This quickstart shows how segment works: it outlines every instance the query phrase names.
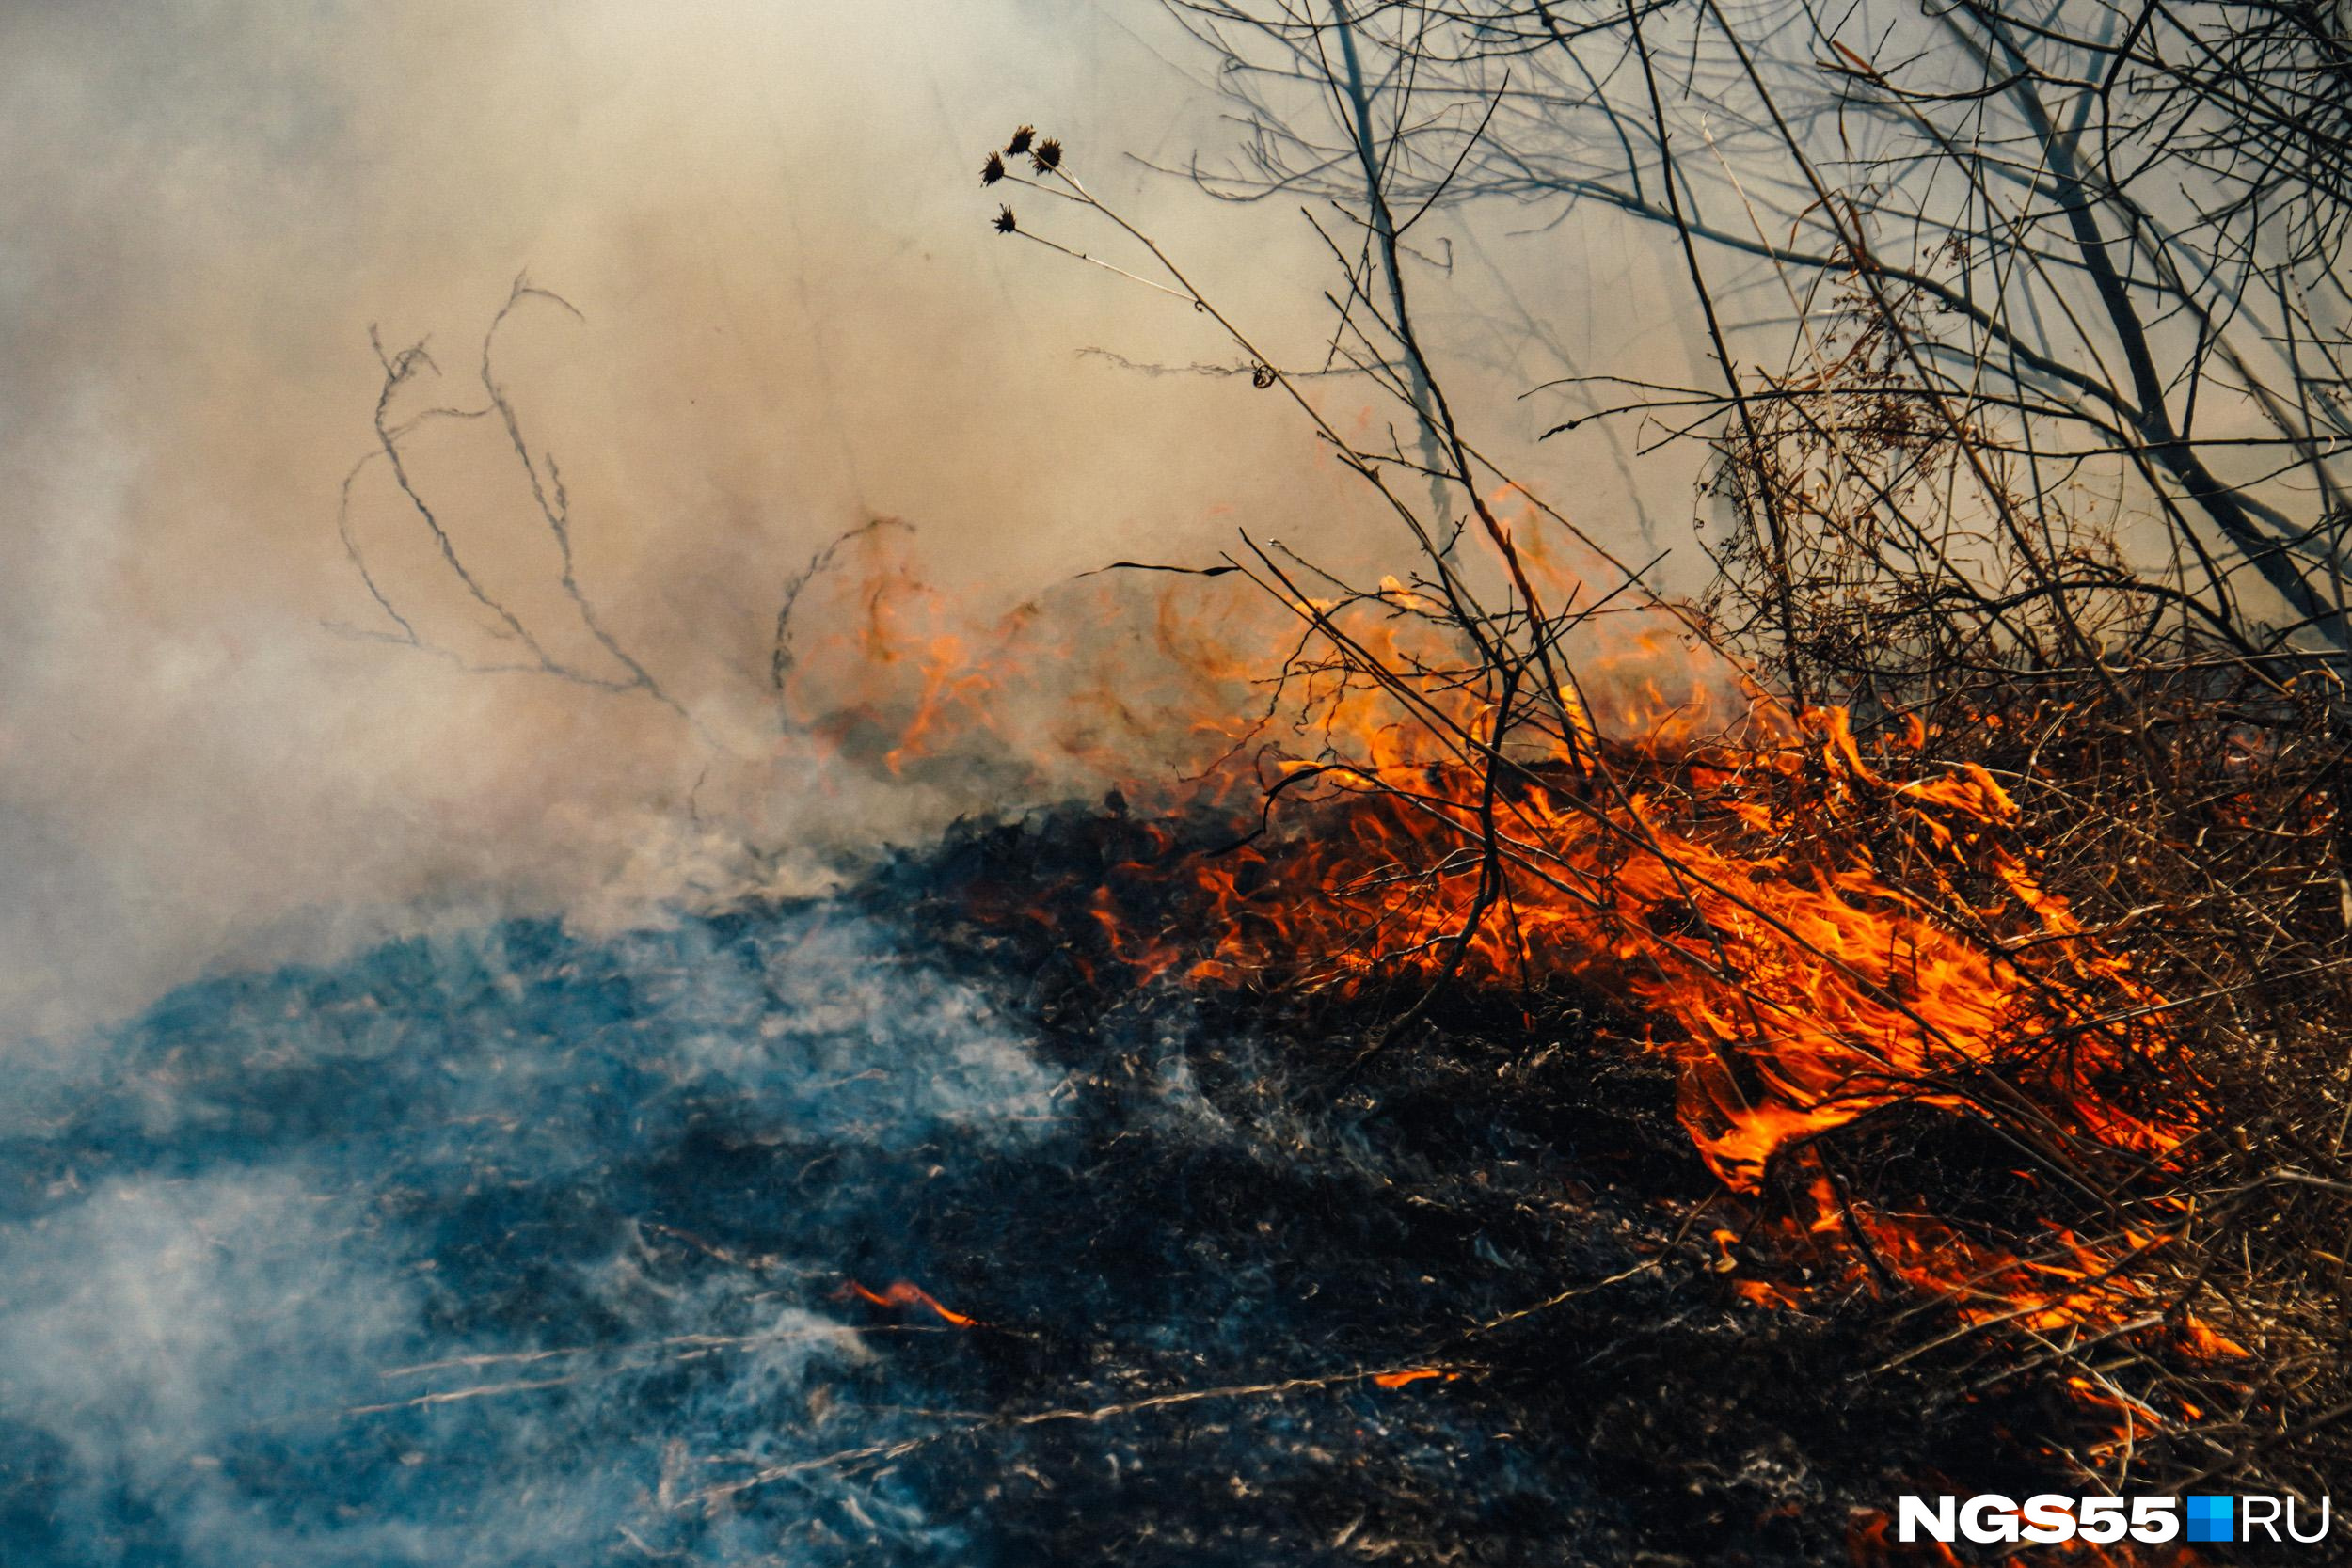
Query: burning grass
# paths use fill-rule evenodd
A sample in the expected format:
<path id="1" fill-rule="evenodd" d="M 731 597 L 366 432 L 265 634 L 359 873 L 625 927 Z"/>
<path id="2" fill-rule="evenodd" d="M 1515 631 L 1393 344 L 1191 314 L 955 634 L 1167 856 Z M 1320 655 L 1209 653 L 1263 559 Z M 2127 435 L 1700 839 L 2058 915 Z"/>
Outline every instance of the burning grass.
<path id="1" fill-rule="evenodd" d="M 1051 139 L 1015 172 L 1029 132 L 986 165 L 988 183 L 1046 191 L 1141 250 L 1148 277 L 1002 217 L 999 232 L 1147 283 L 1227 334 L 1254 391 L 1282 397 L 1404 530 L 1409 571 L 1356 579 L 1248 534 L 1217 564 L 1137 563 L 985 624 L 924 587 L 897 524 L 875 521 L 822 550 L 785 588 L 770 673 L 787 727 L 854 778 L 986 784 L 997 799 L 1104 803 L 969 832 L 866 886 L 872 911 L 1026 984 L 1028 1016 L 1092 1040 L 1173 1006 L 1282 1050 L 1186 1056 L 1218 1115 L 1260 1128 L 1270 1147 L 1337 1104 L 1439 1130 L 1378 1171 L 1386 1229 L 1359 1260 L 1314 1255 L 1353 1280 L 1345 1314 L 1395 1330 L 1349 1367 L 1192 1386 L 1154 1374 L 1029 1426 L 1358 1385 L 1384 1397 L 1490 1399 L 1516 1430 L 1551 1429 L 1662 1498 L 1676 1465 L 1788 1472 L 1766 1486 L 1724 1481 L 1708 1528 L 1768 1533 L 1774 1508 L 1867 1504 L 1969 1448 L 1968 1485 L 2115 1492 L 2221 1488 L 2321 1495 L 2351 1457 L 2352 1372 L 2344 1330 L 2352 1192 L 2346 1058 L 2345 735 L 2327 664 L 2169 626 L 2094 532 L 2066 536 L 2063 582 L 2028 543 L 1963 540 L 1981 582 L 1924 581 L 1831 515 L 1794 554 L 1758 510 L 1825 462 L 1900 464 L 1909 487 L 1973 433 L 1889 419 L 1803 452 L 1810 425 L 1746 432 L 1723 455 L 1745 524 L 1708 603 L 1671 601 L 1469 443 L 1409 330 L 1400 283 L 1383 317 L 1356 268 L 1333 354 L 1415 416 L 1422 454 L 1362 448 L 1142 231 L 1095 198 Z M 1438 1323 L 1412 1301 L 1422 1217 L 1530 1288 Z M 994 1291 L 907 1280 L 847 1287 L 843 1304 L 1005 1348 Z M 1579 1425 L 1540 1385 L 1585 1339 L 1651 1359 L 1613 1371 L 1604 1418 Z M 1867 1404 L 1871 1443 L 1918 1421 L 1869 1486 L 1804 1482 L 1808 1463 L 1871 1468 L 1831 1436 L 1838 1412 Z M 1562 1277 L 1565 1210 L 1639 1209 L 1607 1270 Z M 1600 1142 L 1640 1192 L 1600 1203 L 1586 1167 L 1527 1153 Z M 1740 1313 L 1722 1338 L 1643 1332 L 1627 1314 Z M 1395 231 L 1375 196 L 1366 241 L 1396 279 Z M 1773 1391 L 1729 1364 L 1789 1348 Z M 1861 357 L 1883 413 L 1899 365 Z M 1882 1560 L 1883 1529 L 1858 1517 L 1851 1551 Z M 1700 1391 L 1681 1355 L 1724 1371 L 1731 1392 Z M 1640 1278 L 1642 1306 L 1583 1298 Z M 1149 1201 L 1122 1168 L 1118 1202 Z"/>
<path id="2" fill-rule="evenodd" d="M 2352 1199 L 2343 942 L 2352 913 L 2341 825 L 2352 793 L 2330 661 L 2248 633 L 2225 610 L 2206 614 L 2131 563 L 2107 523 L 2012 490 L 2013 456 L 1992 415 L 1955 411 L 1914 356 L 1919 292 L 1876 279 L 1860 251 L 1809 370 L 1715 427 L 1713 482 L 1736 520 L 1706 603 L 1673 602 L 1472 445 L 1412 326 L 1396 216 L 1367 152 L 1365 203 L 1328 351 L 1410 418 L 1421 450 L 1358 444 L 1145 233 L 1057 165 L 1032 181 L 1137 249 L 1141 281 L 1208 316 L 1404 530 L 1412 573 L 1363 583 L 1246 533 L 1219 566 L 1288 614 L 1283 631 L 1202 666 L 1259 673 L 1263 704 L 1188 716 L 1231 738 L 1205 793 L 1252 820 L 1211 853 L 1160 851 L 1118 867 L 1091 903 L 1109 952 L 1140 979 L 1380 1001 L 1391 1020 L 1373 1050 L 1406 1053 L 1440 1001 L 1471 994 L 1514 1007 L 1533 1035 L 1551 1009 L 1609 998 L 1624 1048 L 1671 1062 L 1679 1123 L 1741 1222 L 1715 1229 L 1716 1265 L 1749 1301 L 1807 1311 L 1828 1297 L 1870 1297 L 1917 1337 L 1887 1368 L 1938 1350 L 1965 1357 L 1971 1389 L 2045 1373 L 2104 1426 L 2096 1440 L 2047 1446 L 2073 1481 L 2112 1491 L 2218 1483 L 2320 1496 L 2345 1461 L 2352 1383 L 2343 1329 Z M 1104 267 L 1101 257 L 1023 229 L 1020 238 Z"/>
<path id="3" fill-rule="evenodd" d="M 1685 1145 L 1717 1185 L 1692 1263 L 1747 1304 L 1806 1314 L 1868 1310 L 1897 1331 L 1854 1375 L 1931 1366 L 1971 1398 L 2017 1385 L 2058 1389 L 2079 1414 L 2011 1437 L 2058 1474 L 2119 1491 L 2209 1477 L 2324 1489 L 2329 1446 L 2327 1307 L 2295 1229 L 2334 1211 L 2335 1151 L 2301 1144 L 2286 1176 L 2252 1174 L 2283 1146 L 2249 1135 L 2247 1070 L 2260 1064 L 2315 1105 L 2335 1104 L 2327 1076 L 2280 1053 L 2294 1018 L 2274 1013 L 2268 1050 L 2248 1056 L 2249 1010 L 2325 995 L 2316 947 L 2332 917 L 2330 806 L 2314 791 L 2311 746 L 2217 747 L 2206 845 L 2230 831 L 2302 899 L 2264 918 L 2308 931 L 2300 980 L 2256 948 L 2186 960 L 2176 901 L 2153 920 L 2144 857 L 2097 858 L 2110 839 L 2075 802 L 2103 761 L 2052 741 L 2095 721 L 2079 706 L 2004 712 L 1973 694 L 1859 734 L 1847 709 L 1785 710 L 1699 642 L 1649 616 L 1593 624 L 1565 724 L 1530 722 L 1416 588 L 1295 597 L 1261 554 L 1267 618 L 1207 601 L 1223 584 L 1165 587 L 1139 617 L 1160 673 L 1144 680 L 1130 643 L 1090 681 L 1074 651 L 1057 653 L 1073 696 L 1059 729 L 1006 704 L 996 647 L 1042 650 L 1040 613 L 948 636 L 900 562 L 877 562 L 845 597 L 926 636 L 882 659 L 862 641 L 858 669 L 895 673 L 804 721 L 893 771 L 1057 740 L 1034 774 L 1065 782 L 1116 754 L 1118 725 L 1197 736 L 1196 768 L 1175 784 L 1113 774 L 1112 853 L 1057 879 L 971 886 L 968 911 L 1010 938 L 1064 955 L 1077 984 L 1340 1009 L 1372 1021 L 1360 1055 L 1406 1065 L 1463 1008 L 1536 1043 L 1600 1008 L 1601 1038 L 1668 1073 Z"/>

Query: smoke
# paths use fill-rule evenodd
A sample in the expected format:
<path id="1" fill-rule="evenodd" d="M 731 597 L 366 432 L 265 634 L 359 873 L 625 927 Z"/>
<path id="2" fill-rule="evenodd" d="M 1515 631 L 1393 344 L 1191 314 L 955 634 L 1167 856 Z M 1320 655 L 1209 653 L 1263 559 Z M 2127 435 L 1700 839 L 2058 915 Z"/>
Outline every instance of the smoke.
<path id="1" fill-rule="evenodd" d="M 909 781 L 839 769 L 780 730 L 769 666 L 778 600 L 825 542 L 880 515 L 914 524 L 922 574 L 978 624 L 1110 560 L 1211 561 L 1241 527 L 1327 559 L 1394 563 L 1395 527 L 1248 376 L 1150 373 L 1233 357 L 1209 322 L 1125 280 L 991 232 L 977 159 L 1024 119 L 1057 133 L 1091 186 L 1140 218 L 1287 363 L 1322 362 L 1327 253 L 1292 207 L 1214 202 L 1173 171 L 1229 155 L 1232 133 L 1203 59 L 1156 6 L 1014 0 L 941 7 L 726 0 L 679 12 L 617 3 L 277 7 L 184 0 L 162 7 L 22 5 L 0 12 L 0 479 L 13 509 L 0 554 L 0 1042 L 71 1033 L 211 966 L 342 953 L 382 935 L 558 910 L 608 929 L 730 891 L 821 889 L 838 849 L 925 835 L 957 815 L 1009 804 L 994 773 Z M 496 372 L 548 477 L 562 477 L 578 591 L 674 704 L 533 673 L 479 673 L 532 659 L 513 628 L 468 594 L 383 461 L 365 464 L 388 356 L 425 349 L 386 410 L 396 425 L 437 404 L 480 406 L 483 337 L 519 277 L 569 302 L 527 298 L 498 333 Z M 1550 369 L 1527 313 L 1589 320 L 1600 285 L 1641 270 L 1605 228 L 1515 241 L 1436 215 L 1427 227 L 1425 325 L 1495 446 L 1541 427 L 1545 408 L 1512 397 Z M 591 683 L 630 680 L 562 591 L 563 561 L 496 419 L 431 420 L 405 443 L 411 477 L 472 572 L 554 660 Z M 1316 382 L 1339 423 L 1373 439 L 1384 414 L 1364 387 Z M 1618 482 L 1540 463 L 1524 470 L 1559 499 L 1592 498 Z M 388 601 L 438 654 L 387 642 L 403 632 L 352 566 L 339 517 Z M 1025 225 L 1053 231 L 1074 214 L 1017 190 Z M 1653 316 L 1603 312 L 1637 346 L 1661 330 Z"/>
<path id="2" fill-rule="evenodd" d="M 1429 1292 L 1448 1331 L 1496 1316 L 1524 1285 L 1525 1247 L 1556 1253 L 1563 1235 L 1531 1198 L 1558 1179 L 1557 1158 L 1475 1098 L 1457 1114 L 1496 1144 L 1393 1124 L 1320 1081 L 1278 1094 L 1287 1045 L 1200 1021 L 1173 991 L 1109 1019 L 1034 1024 L 1036 964 L 826 903 L 590 940 L 532 920 L 383 945 L 333 966 L 251 973 L 179 988 L 136 1020 L 26 1070 L 0 1109 L 0 1536 L 27 1566 L 628 1562 L 1089 1562 L 1121 1541 L 1151 1561 L 1343 1561 L 1359 1529 L 1497 1541 L 1496 1561 L 1539 1561 L 1591 1486 L 1577 1445 L 1498 1433 L 1496 1409 L 1384 1391 L 1371 1374 L 1414 1354 L 1421 1320 L 1397 1301 Z M 1600 1199 L 1569 1253 L 1624 1269 L 1626 1215 Z M 879 1303 L 900 1279 L 931 1287 L 977 1323 Z M 1486 1206 L 1460 1227 L 1431 1222 L 1419 1181 Z"/>
<path id="3" fill-rule="evenodd" d="M 196 986 L 32 1084 L 1 1117 L 0 1425 L 12 1458 L 0 1474 L 0 1526 L 27 1562 L 528 1562 L 642 1544 L 713 1560 L 746 1560 L 800 1529 L 921 1560 L 953 1544 L 883 1481 L 817 1478 L 788 1490 L 783 1518 L 755 1506 L 707 1518 L 676 1507 L 676 1492 L 750 1468 L 818 1456 L 872 1433 L 809 1400 L 871 1359 L 861 1329 L 825 1300 L 851 1235 L 887 1254 L 894 1244 L 887 1181 L 917 1183 L 925 1161 L 1033 1144 L 1049 1132 L 1052 1078 L 976 990 L 912 963 L 855 915 L 822 908 L 731 935 L 703 926 L 580 948 L 542 923 L 396 945 L 337 971 L 294 972 Z M 726 1166 L 702 1152 L 733 1139 L 750 1159 L 856 1161 L 886 1177 L 837 1192 L 763 1180 L 739 1195 L 711 1187 Z M 715 1258 L 638 1215 L 683 1211 L 775 1238 L 777 1256 Z"/>
<path id="4" fill-rule="evenodd" d="M 1283 297 L 1263 259 L 1304 254 L 1276 215 L 1219 211 L 1125 157 L 1183 158 L 1215 103 L 1166 58 L 1152 18 L 1075 4 L 861 5 L 269 7 L 186 2 L 170 6 L 13 7 L 0 20 L 0 88 L 12 103 L 0 178 L 0 469 L 13 515 L 0 549 L 0 1016 L 8 1034 L 65 1030 L 128 1006 L 223 955 L 341 951 L 366 935 L 492 908 L 559 908 L 616 885 L 637 900 L 713 883 L 744 836 L 806 849 L 921 827 L 950 806 L 843 799 L 777 741 L 765 672 L 777 595 L 818 546 L 874 514 L 916 523 L 927 571 L 985 609 L 1136 549 L 1209 554 L 1242 515 L 1295 523 L 1345 489 L 1232 382 L 1138 376 L 1078 355 L 1100 343 L 1139 361 L 1216 358 L 1202 325 L 1128 285 L 1073 265 L 1049 276 L 988 230 L 977 160 L 1020 119 L 1048 119 L 1104 189 L 1147 201 L 1249 309 Z M 383 372 L 367 334 L 434 356 L 400 407 L 474 401 L 481 336 L 522 273 L 579 307 L 519 311 L 501 339 L 500 373 L 570 492 L 579 580 L 614 633 L 693 717 L 534 674 L 482 674 L 367 636 L 389 629 L 338 541 L 339 486 L 366 451 Z M 555 554 L 495 430 L 476 420 L 421 432 L 415 465 L 468 558 L 564 658 L 613 674 L 554 600 Z M 378 463 L 353 488 L 352 529 L 389 594 L 434 640 L 469 656 L 514 649 L 451 579 Z"/>

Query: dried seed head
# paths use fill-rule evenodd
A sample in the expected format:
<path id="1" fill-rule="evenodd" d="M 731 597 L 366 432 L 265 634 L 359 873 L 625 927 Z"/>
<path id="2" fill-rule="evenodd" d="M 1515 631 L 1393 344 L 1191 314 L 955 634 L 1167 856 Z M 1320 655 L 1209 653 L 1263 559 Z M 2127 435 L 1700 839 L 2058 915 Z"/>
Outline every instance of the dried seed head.
<path id="1" fill-rule="evenodd" d="M 1000 213 L 993 221 L 994 230 L 1000 233 L 1009 234 L 1017 231 L 1018 224 L 1012 209 L 1008 205 L 1000 207 Z"/>
<path id="2" fill-rule="evenodd" d="M 1036 172 L 1041 175 L 1057 167 L 1061 160 L 1062 149 L 1057 139 L 1046 138 L 1038 144 L 1033 156 L 1033 163 Z"/>
<path id="3" fill-rule="evenodd" d="M 1033 127 L 1025 124 L 1019 127 L 1013 135 L 1005 150 L 1007 156 L 1018 156 L 1029 150 L 1035 134 Z"/>
<path id="4" fill-rule="evenodd" d="M 983 166 L 981 179 L 984 186 L 995 184 L 1005 177 L 1006 169 L 1002 157 L 993 150 L 988 156 Z"/>

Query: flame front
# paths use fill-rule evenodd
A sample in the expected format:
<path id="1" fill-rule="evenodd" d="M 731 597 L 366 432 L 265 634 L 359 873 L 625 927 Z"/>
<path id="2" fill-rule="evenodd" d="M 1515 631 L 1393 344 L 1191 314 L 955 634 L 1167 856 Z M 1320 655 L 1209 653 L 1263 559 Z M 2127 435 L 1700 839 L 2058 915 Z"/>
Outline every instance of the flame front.
<path id="1" fill-rule="evenodd" d="M 1189 869 L 1213 939 L 1191 978 L 1230 983 L 1283 971 L 1345 988 L 1378 973 L 1454 971 L 1469 983 L 1530 988 L 1571 978 L 1637 1001 L 1683 1070 L 1682 1116 L 1708 1165 L 1734 1191 L 1756 1194 L 1769 1161 L 1898 1098 L 1962 1111 L 1991 1097 L 2026 1094 L 2070 1132 L 2157 1158 L 2185 1134 L 2181 1107 L 2137 1113 L 2106 1097 L 2101 1083 L 2130 1053 L 2165 1044 L 2142 1021 L 2161 1006 L 2117 958 L 2100 950 L 1997 837 L 2015 807 L 1980 769 L 1896 784 L 1863 762 L 1840 711 L 1804 715 L 1804 745 L 1678 759 L 1683 785 L 1671 800 L 1632 786 L 1613 800 L 1581 773 L 1519 787 L 1497 810 L 1504 884 L 1488 917 L 1473 924 L 1480 808 L 1440 768 L 1401 765 L 1325 774 L 1343 800 L 1316 818 L 1314 837 L 1273 850 L 1248 848 Z M 1949 890 L 1984 883 L 1990 900 L 1967 905 L 1979 928 L 1956 931 L 1875 869 L 1881 855 L 1900 855 Z M 1097 914 L 1154 974 L 1173 962 L 1168 937 L 1136 916 L 1098 906 Z"/>
<path id="2" fill-rule="evenodd" d="M 914 670 L 913 688 L 882 704 L 904 722 L 881 753 L 894 773 L 923 754 L 1050 752 L 1041 777 L 1082 760 L 1100 780 L 1176 812 L 1205 806 L 1248 816 L 1262 830 L 1218 854 L 1184 853 L 1168 828 L 1136 824 L 1151 850 L 1110 867 L 1088 908 L 1107 957 L 1134 982 L 1355 992 L 1371 986 L 1456 984 L 1530 1002 L 1568 993 L 1610 998 L 1640 1020 L 1633 1048 L 1665 1053 L 1677 1070 L 1678 1117 L 1732 1203 L 1777 1212 L 1744 1237 L 1751 1256 L 1797 1245 L 1846 1264 L 1811 1287 L 1743 1276 L 1736 1292 L 1756 1305 L 1794 1306 L 1821 1284 L 1875 1289 L 1888 1277 L 1949 1303 L 1963 1322 L 2041 1334 L 2163 1324 L 2178 1345 L 2209 1357 L 2243 1353 L 2213 1326 L 2151 1302 L 2137 1265 L 2167 1243 L 2163 1224 L 2092 1243 L 2058 1225 L 2032 1245 L 1995 1245 L 1931 1214 L 1891 1212 L 1844 1193 L 1820 1156 L 1823 1137 L 1896 1103 L 1997 1124 L 2058 1179 L 2169 1169 L 2207 1110 L 2192 1065 L 2166 1027 L 2166 1004 L 2038 876 L 2012 795 L 1981 766 L 1929 762 L 1931 735 L 1915 717 L 1866 749 L 1841 707 L 1788 712 L 1659 615 L 1583 659 L 1545 719 L 1467 652 L 1426 589 L 1385 579 L 1377 591 L 1330 601 L 1273 596 L 1274 625 L 1163 593 L 1144 658 L 1041 649 L 1033 606 L 996 635 L 928 633 L 922 657 L 866 666 Z M 1209 751 L 1182 788 L 1150 787 L 1121 735 L 1189 735 Z M 1063 720 L 1041 725 L 1011 703 L 1006 673 L 1064 671 Z M 1719 1273 L 1749 1272 L 1726 1244 Z M 1041 907 L 1007 917 L 1056 922 Z"/>

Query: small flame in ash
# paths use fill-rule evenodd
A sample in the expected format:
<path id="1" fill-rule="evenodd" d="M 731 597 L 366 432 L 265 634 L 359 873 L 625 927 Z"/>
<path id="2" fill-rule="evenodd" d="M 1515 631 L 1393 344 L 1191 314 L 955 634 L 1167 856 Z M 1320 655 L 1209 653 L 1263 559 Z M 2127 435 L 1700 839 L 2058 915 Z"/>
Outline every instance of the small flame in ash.
<path id="1" fill-rule="evenodd" d="M 1385 1389 L 1396 1389 L 1416 1382 L 1430 1379 L 1455 1381 L 1461 1374 L 1436 1368 L 1422 1367 L 1396 1370 L 1376 1374 L 1372 1380 L 1376 1386 Z"/>
<path id="2" fill-rule="evenodd" d="M 979 1320 L 953 1311 L 919 1287 L 908 1281 L 896 1281 L 878 1293 L 851 1278 L 834 1299 L 863 1301 L 875 1307 L 893 1308 L 924 1307 L 948 1324 L 961 1328 L 981 1326 Z"/>

